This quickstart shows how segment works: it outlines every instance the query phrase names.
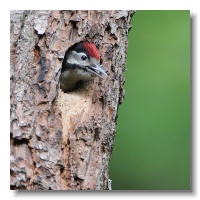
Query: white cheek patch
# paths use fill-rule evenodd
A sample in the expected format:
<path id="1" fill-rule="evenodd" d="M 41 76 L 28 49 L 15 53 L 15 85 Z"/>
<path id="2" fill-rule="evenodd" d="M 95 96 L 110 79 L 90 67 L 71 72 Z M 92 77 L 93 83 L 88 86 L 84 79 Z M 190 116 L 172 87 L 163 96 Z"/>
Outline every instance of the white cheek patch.
<path id="1" fill-rule="evenodd" d="M 73 64 L 81 65 L 86 66 L 90 64 L 88 60 L 89 59 L 84 60 L 83 61 L 81 57 L 84 56 L 88 56 L 84 53 L 78 53 L 75 51 L 71 51 L 71 53 L 67 60 L 68 63 Z"/>
<path id="2" fill-rule="evenodd" d="M 67 58 L 67 62 L 71 64 L 79 64 L 79 59 L 77 59 L 78 57 L 76 54 L 78 53 L 75 51 L 71 51 L 71 53 L 69 57 Z"/>

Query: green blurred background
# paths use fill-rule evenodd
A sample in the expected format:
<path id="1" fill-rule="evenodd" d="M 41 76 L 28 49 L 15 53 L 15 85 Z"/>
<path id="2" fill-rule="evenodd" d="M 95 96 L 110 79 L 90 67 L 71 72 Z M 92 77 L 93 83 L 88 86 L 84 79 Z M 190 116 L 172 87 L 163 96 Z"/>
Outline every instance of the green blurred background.
<path id="1" fill-rule="evenodd" d="M 127 58 L 127 70 L 125 74 L 125 90 L 126 94 L 124 103 L 119 108 L 119 113 L 117 129 L 114 148 L 110 163 L 109 172 L 113 190 L 190 190 L 190 11 L 137 11 L 132 19 L 132 28 L 129 34 L 128 40 L 129 42 Z"/>

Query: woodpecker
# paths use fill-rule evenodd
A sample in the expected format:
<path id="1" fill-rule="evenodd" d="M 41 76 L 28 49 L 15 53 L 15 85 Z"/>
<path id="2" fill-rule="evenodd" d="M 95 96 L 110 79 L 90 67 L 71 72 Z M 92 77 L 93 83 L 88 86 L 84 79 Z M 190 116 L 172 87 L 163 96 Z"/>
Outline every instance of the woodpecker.
<path id="1" fill-rule="evenodd" d="M 87 41 L 85 41 L 74 45 L 66 52 L 62 66 L 62 68 L 60 78 L 60 85 L 61 89 L 65 92 L 69 92 L 76 88 L 77 84 L 81 81 L 90 81 L 94 79 L 96 77 L 103 79 L 104 74 L 106 77 L 107 75 L 105 71 L 100 65 L 100 54 L 95 44 Z"/>

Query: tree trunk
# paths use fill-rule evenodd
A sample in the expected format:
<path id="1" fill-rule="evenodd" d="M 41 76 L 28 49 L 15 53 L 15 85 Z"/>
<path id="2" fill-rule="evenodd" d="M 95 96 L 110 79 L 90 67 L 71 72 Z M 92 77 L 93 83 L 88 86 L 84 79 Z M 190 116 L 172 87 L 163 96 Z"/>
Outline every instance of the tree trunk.
<path id="1" fill-rule="evenodd" d="M 11 67 L 10 71 L 11 89 L 10 95 L 11 111 L 11 159 L 10 163 L 11 167 L 11 189 L 18 190 L 104 190 L 108 189 L 108 166 L 114 143 L 118 105 L 123 102 L 124 94 L 123 86 L 124 82 L 125 60 L 127 48 L 127 38 L 128 32 L 131 26 L 130 23 L 134 11 L 11 11 L 10 21 L 11 19 L 11 42 L 10 46 L 11 50 Z M 108 75 L 106 79 L 102 80 L 95 78 L 95 80 L 86 84 L 78 90 L 68 93 L 64 93 L 59 87 L 59 79 L 62 63 L 66 50 L 74 44 L 86 39 L 96 44 L 99 49 L 101 56 L 101 63 Z"/>

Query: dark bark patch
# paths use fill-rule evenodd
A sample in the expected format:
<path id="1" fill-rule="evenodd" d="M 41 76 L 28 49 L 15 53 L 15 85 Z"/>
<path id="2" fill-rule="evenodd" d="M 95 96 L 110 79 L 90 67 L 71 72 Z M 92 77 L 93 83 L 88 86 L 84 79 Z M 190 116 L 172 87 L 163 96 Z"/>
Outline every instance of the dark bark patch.
<path id="1" fill-rule="evenodd" d="M 45 57 L 41 57 L 39 61 L 40 66 L 41 66 L 38 79 L 38 82 L 43 82 L 45 80 L 46 66 L 46 58 Z"/>
<path id="2" fill-rule="evenodd" d="M 94 140 L 96 140 L 96 142 L 99 138 L 99 128 L 95 128 L 94 131 Z"/>
<path id="3" fill-rule="evenodd" d="M 16 138 L 14 138 L 14 140 L 13 145 L 16 146 L 23 145 L 24 144 L 28 145 L 29 141 L 28 139 L 24 138 L 20 140 Z"/>

